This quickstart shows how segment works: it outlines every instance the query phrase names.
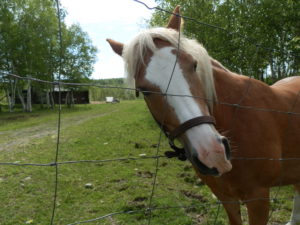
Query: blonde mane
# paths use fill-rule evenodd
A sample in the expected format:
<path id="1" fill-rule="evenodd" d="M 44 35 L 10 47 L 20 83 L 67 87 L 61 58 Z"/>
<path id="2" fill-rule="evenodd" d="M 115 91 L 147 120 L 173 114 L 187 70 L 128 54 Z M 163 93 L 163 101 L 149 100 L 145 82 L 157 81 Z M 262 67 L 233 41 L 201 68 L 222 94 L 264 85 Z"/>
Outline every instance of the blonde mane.
<path id="1" fill-rule="evenodd" d="M 127 74 L 128 83 L 134 86 L 134 79 L 137 71 L 144 62 L 145 53 L 150 50 L 150 51 L 154 52 L 158 50 L 153 41 L 155 37 L 167 41 L 177 49 L 179 36 L 178 38 L 179 33 L 173 29 L 163 28 L 154 28 L 145 31 L 136 36 L 129 44 L 124 47 L 123 52 L 123 58 L 125 62 L 125 67 Z M 204 47 L 195 40 L 189 39 L 180 34 L 180 41 L 179 46 L 180 50 L 185 52 L 191 55 L 198 63 L 197 69 L 197 73 L 199 77 L 202 82 L 206 98 L 211 110 L 214 100 L 216 100 L 216 95 L 213 76 L 212 71 L 211 59 Z"/>

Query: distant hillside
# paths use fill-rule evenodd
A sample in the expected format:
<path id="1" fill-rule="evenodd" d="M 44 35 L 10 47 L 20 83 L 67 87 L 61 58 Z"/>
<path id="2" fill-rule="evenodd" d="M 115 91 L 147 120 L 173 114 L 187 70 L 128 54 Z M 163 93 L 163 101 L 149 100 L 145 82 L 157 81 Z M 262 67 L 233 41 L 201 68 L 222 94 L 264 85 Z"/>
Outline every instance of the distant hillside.
<path id="1" fill-rule="evenodd" d="M 111 78 L 109 79 L 94 79 L 90 80 L 93 82 L 91 83 L 96 83 L 102 85 L 119 85 L 119 86 L 124 84 L 125 83 L 125 79 L 123 78 Z"/>
<path id="2" fill-rule="evenodd" d="M 123 78 L 110 78 L 112 79 L 107 79 L 91 80 L 90 84 L 91 83 L 100 85 L 107 86 L 107 88 L 103 87 L 90 87 L 89 90 L 89 95 L 90 101 L 105 101 L 105 97 L 110 96 L 114 97 L 121 100 L 126 100 L 135 99 L 135 91 L 131 90 L 129 90 L 119 89 L 115 87 L 128 87 L 127 83 L 126 85 L 125 83 L 125 79 Z M 109 87 L 113 87 L 114 88 L 109 88 Z"/>

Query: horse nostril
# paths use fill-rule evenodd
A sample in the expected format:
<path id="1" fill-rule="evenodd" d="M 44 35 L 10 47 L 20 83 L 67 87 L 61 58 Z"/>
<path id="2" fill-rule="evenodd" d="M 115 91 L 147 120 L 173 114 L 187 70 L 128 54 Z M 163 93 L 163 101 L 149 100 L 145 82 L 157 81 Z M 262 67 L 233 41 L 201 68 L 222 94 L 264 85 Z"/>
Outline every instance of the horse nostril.
<path id="1" fill-rule="evenodd" d="M 221 137 L 221 141 L 224 146 L 226 155 L 226 157 L 229 161 L 230 160 L 231 154 L 231 150 L 230 146 L 229 141 L 226 137 Z"/>

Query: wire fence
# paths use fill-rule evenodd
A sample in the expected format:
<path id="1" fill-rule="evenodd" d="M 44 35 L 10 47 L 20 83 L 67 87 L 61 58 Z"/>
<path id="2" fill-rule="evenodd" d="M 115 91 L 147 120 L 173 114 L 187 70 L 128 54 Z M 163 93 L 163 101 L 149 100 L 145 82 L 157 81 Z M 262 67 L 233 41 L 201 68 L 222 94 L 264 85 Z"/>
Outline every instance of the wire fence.
<path id="1" fill-rule="evenodd" d="M 27 80 L 52 85 L 58 86 L 59 94 L 59 107 L 57 121 L 58 122 L 57 129 L 56 150 L 54 156 L 53 162 L 45 163 L 34 163 L 4 162 L 0 162 L 0 166 L 19 166 L 50 167 L 54 167 L 55 169 L 53 196 L 52 212 L 50 220 L 50 225 L 55 224 L 55 220 L 57 204 L 59 177 L 59 165 L 94 163 L 105 163 L 125 161 L 147 160 L 152 159 L 156 160 L 154 171 L 153 182 L 148 206 L 142 209 L 114 212 L 88 220 L 74 222 L 69 224 L 70 225 L 89 223 L 103 220 L 106 218 L 122 214 L 126 214 L 147 213 L 148 217 L 148 225 L 150 225 L 152 220 L 152 211 L 160 210 L 183 209 L 193 208 L 197 206 L 193 205 L 184 206 L 176 206 L 154 207 L 152 201 L 154 197 L 156 182 L 159 170 L 159 158 L 165 158 L 166 156 L 160 154 L 160 146 L 163 134 L 162 129 L 160 131 L 156 152 L 153 156 L 134 157 L 118 158 L 98 160 L 86 160 L 64 161 L 59 161 L 60 149 L 61 115 L 61 87 L 65 86 L 78 87 L 91 87 L 137 91 L 147 94 L 149 93 L 154 94 L 161 95 L 167 98 L 171 96 L 182 97 L 198 98 L 208 101 L 213 101 L 210 99 L 206 99 L 200 96 L 182 95 L 168 92 L 169 86 L 172 80 L 175 68 L 177 64 L 177 55 L 167 88 L 163 93 L 159 92 L 154 92 L 141 90 L 134 88 L 115 86 L 100 85 L 91 83 L 79 83 L 65 82 L 61 81 L 60 75 L 62 70 L 62 51 L 60 53 L 59 69 L 58 80 L 52 81 L 43 80 L 28 76 L 24 77 L 16 74 L 12 74 L 5 71 L 0 71 L 6 78 L 11 78 Z M 238 103 L 232 103 L 217 101 L 213 103 L 231 107 L 238 109 L 250 110 L 262 112 L 268 112 L 281 114 L 285 114 L 291 117 L 292 116 L 300 117 L 300 112 L 295 112 L 294 108 L 299 98 L 300 92 L 299 92 L 291 109 L 287 111 L 269 108 L 256 107 L 249 105 L 243 105 L 243 100 L 248 94 L 248 88 Z M 220 30 L 231 35 L 234 34 L 232 32 L 218 26 L 202 22 L 190 17 L 178 15 L 158 7 L 150 7 L 142 1 L 134 0 L 133 1 L 143 5 L 150 10 L 156 10 L 180 17 L 184 18 L 186 20 L 194 22 L 210 28 Z M 300 158 L 278 158 L 256 157 L 232 157 L 231 160 L 258 161 L 300 161 Z M 288 200 L 290 201 L 296 198 L 300 198 L 300 195 L 293 198 L 277 198 L 282 187 L 278 187 L 274 198 L 260 198 L 250 199 L 242 202 L 244 203 L 261 200 L 275 201 L 284 200 Z M 216 216 L 213 224 L 215 224 L 218 218 L 220 206 L 222 204 L 241 204 L 241 201 L 215 201 L 215 203 L 200 203 L 206 206 L 217 206 L 218 208 Z M 59 33 L 58 31 L 60 45 L 62 50 L 62 42 L 63 39 L 61 25 L 60 4 L 59 0 L 55 0 L 57 9 L 57 16 L 59 23 Z M 269 51 L 275 52 L 276 50 L 265 47 L 253 42 L 253 40 L 243 36 L 238 33 L 234 33 L 243 37 L 247 41 L 252 43 L 257 47 Z M 166 106 L 164 106 L 162 111 L 164 120 L 163 118 L 162 127 L 166 116 Z M 179 31 L 178 42 L 180 44 L 181 31 Z M 269 220 L 270 221 L 274 208 L 270 213 Z M 177 49 L 180 50 L 180 45 L 178 44 Z M 249 86 L 252 78 L 249 78 Z M 234 121 L 232 125 L 234 127 Z"/>

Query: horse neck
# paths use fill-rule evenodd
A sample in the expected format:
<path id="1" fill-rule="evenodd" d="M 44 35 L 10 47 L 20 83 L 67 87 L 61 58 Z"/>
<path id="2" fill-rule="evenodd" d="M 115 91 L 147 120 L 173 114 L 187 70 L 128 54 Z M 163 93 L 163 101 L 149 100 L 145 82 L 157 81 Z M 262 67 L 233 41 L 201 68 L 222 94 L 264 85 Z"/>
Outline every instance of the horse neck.
<path id="1" fill-rule="evenodd" d="M 248 77 L 240 75 L 235 74 L 229 71 L 224 70 L 217 67 L 213 66 L 213 74 L 214 78 L 217 97 L 217 101 L 214 105 L 214 110 L 213 114 L 217 121 L 217 124 L 221 125 L 221 127 L 225 129 L 228 128 L 230 122 L 225 118 L 233 118 L 235 110 L 234 104 L 242 104 L 243 98 L 247 93 L 247 88 L 252 81 Z"/>

